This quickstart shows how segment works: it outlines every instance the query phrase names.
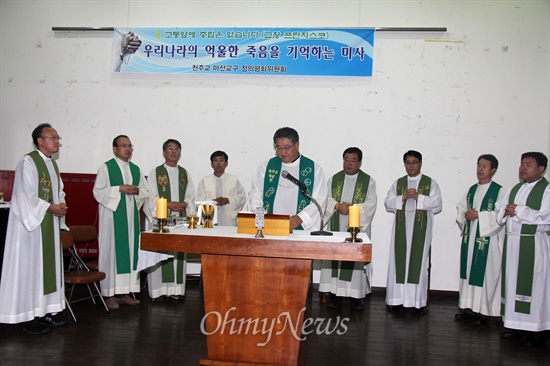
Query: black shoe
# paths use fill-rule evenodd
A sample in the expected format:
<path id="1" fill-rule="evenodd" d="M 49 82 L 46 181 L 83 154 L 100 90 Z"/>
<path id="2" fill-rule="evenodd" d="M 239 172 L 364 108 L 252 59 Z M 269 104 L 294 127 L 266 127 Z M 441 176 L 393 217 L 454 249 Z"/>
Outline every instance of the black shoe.
<path id="1" fill-rule="evenodd" d="M 158 296 L 160 297 L 152 298 L 151 297 L 152 302 L 158 303 L 162 303 L 164 300 L 164 296 Z"/>
<path id="2" fill-rule="evenodd" d="M 488 318 L 482 315 L 478 315 L 474 321 L 474 324 L 477 325 L 481 326 L 482 325 L 486 325 L 488 321 Z"/>
<path id="3" fill-rule="evenodd" d="M 427 311 L 427 307 L 420 307 L 422 308 L 417 308 L 416 310 L 417 314 L 421 315 L 425 315 Z"/>
<path id="4" fill-rule="evenodd" d="M 67 320 L 56 320 L 49 314 L 45 316 L 38 319 L 38 323 L 41 325 L 51 327 L 56 327 L 63 326 L 67 324 Z"/>
<path id="5" fill-rule="evenodd" d="M 393 312 L 401 310 L 404 307 L 401 305 L 386 305 L 387 310 L 389 313 L 393 313 Z"/>
<path id="6" fill-rule="evenodd" d="M 36 334 L 36 335 L 48 333 L 49 332 L 49 328 L 40 324 L 35 320 L 27 322 L 21 324 L 23 330 L 28 333 L 31 334 Z"/>
<path id="7" fill-rule="evenodd" d="M 183 301 L 185 300 L 185 296 L 183 295 L 171 295 L 167 296 L 167 297 L 175 301 Z"/>
<path id="8" fill-rule="evenodd" d="M 364 310 L 364 306 L 362 302 L 362 299 L 357 299 L 351 298 L 350 301 L 351 307 L 353 310 L 362 311 Z"/>
<path id="9" fill-rule="evenodd" d="M 534 332 L 528 331 L 524 331 L 520 338 L 522 343 L 526 346 L 531 347 L 537 347 L 546 346 L 549 339 L 549 334 L 545 331 Z"/>
<path id="10" fill-rule="evenodd" d="M 466 312 L 463 312 L 455 314 L 455 320 L 464 320 L 471 319 L 473 316 L 470 314 Z"/>
<path id="11" fill-rule="evenodd" d="M 340 308 L 341 306 L 342 298 L 333 294 L 330 294 L 330 296 L 327 305 L 328 308 L 334 308 L 332 309 Z"/>
<path id="12" fill-rule="evenodd" d="M 523 332 L 518 330 L 511 330 L 509 331 L 504 332 L 500 335 L 504 338 L 509 339 L 520 339 Z"/>

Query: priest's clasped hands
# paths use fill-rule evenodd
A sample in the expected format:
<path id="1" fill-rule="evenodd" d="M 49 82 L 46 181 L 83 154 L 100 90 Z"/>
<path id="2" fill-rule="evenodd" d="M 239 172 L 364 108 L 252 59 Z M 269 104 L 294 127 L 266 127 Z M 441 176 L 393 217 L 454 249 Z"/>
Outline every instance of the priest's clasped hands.
<path id="1" fill-rule="evenodd" d="M 55 204 L 53 203 L 49 205 L 48 211 L 52 212 L 54 216 L 59 217 L 65 216 L 67 214 L 68 208 L 64 202 L 60 204 Z"/>
<path id="2" fill-rule="evenodd" d="M 404 201 L 411 198 L 415 200 L 418 200 L 418 195 L 419 195 L 416 189 L 414 188 L 408 188 L 406 192 L 402 197 L 403 201 Z"/>
<path id="3" fill-rule="evenodd" d="M 504 213 L 505 218 L 507 216 L 513 217 L 516 216 L 516 210 L 517 204 L 508 204 L 505 209 L 505 215 Z"/>
<path id="4" fill-rule="evenodd" d="M 138 186 L 128 185 L 123 185 L 119 186 L 119 191 L 125 194 L 130 195 L 138 195 L 139 193 L 139 188 Z"/>
<path id="5" fill-rule="evenodd" d="M 475 209 L 471 209 L 465 212 L 465 216 L 466 220 L 471 221 L 477 220 L 479 216 L 478 215 L 478 211 L 475 210 Z"/>
<path id="6" fill-rule="evenodd" d="M 226 197 L 220 197 L 222 196 L 215 198 L 212 200 L 216 202 L 218 206 L 223 206 L 229 204 L 229 199 Z"/>

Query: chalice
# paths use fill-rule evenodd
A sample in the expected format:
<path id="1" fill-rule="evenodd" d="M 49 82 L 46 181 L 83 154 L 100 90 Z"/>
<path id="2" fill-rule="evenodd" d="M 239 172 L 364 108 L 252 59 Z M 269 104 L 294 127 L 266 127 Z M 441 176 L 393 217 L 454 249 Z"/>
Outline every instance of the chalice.
<path id="1" fill-rule="evenodd" d="M 202 216 L 203 220 L 202 227 L 205 228 L 213 228 L 212 220 L 213 218 L 214 209 L 214 205 L 203 204 L 202 207 Z"/>
<path id="2" fill-rule="evenodd" d="M 199 217 L 197 216 L 187 216 L 186 219 L 188 223 L 189 224 L 188 229 L 195 229 L 197 228 L 197 224 L 199 220 Z"/>

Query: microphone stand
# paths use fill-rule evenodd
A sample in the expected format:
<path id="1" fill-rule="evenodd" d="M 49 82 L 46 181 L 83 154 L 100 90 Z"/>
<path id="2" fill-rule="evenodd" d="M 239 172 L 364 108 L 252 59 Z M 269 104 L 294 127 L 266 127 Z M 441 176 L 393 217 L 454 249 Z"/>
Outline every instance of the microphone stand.
<path id="1" fill-rule="evenodd" d="M 311 232 L 310 235 L 319 236 L 332 236 L 333 234 L 332 232 L 328 231 L 324 231 L 323 229 L 325 225 L 324 222 L 324 212 L 321 208 L 318 202 L 311 196 L 307 193 L 307 190 L 301 190 L 302 194 L 311 200 L 316 206 L 319 211 L 320 215 L 320 223 L 321 221 L 320 227 L 321 225 L 320 230 Z"/>

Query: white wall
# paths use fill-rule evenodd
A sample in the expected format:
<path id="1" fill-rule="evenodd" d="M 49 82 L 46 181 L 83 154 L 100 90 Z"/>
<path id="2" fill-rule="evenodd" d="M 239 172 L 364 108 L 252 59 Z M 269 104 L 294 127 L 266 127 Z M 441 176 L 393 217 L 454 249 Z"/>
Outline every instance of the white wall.
<path id="1" fill-rule="evenodd" d="M 184 143 L 182 163 L 196 181 L 210 172 L 208 157 L 213 150 L 224 149 L 230 156 L 229 170 L 248 187 L 255 168 L 273 154 L 271 139 L 276 128 L 289 125 L 300 131 L 302 152 L 320 163 L 330 175 L 341 169 L 341 153 L 347 146 L 359 146 L 365 154 L 363 168 L 377 180 L 379 203 L 373 226 L 374 286 L 385 286 L 392 215 L 386 212 L 382 202 L 392 182 L 403 174 L 402 153 L 415 148 L 424 154 L 423 171 L 438 181 L 443 193 L 444 210 L 436 218 L 432 256 L 432 289 L 458 290 L 459 232 L 455 224 L 455 204 L 475 180 L 476 157 L 483 153 L 494 153 L 502 163 L 495 179 L 506 187 L 515 184 L 521 152 L 535 150 L 550 153 L 549 74 L 550 1 L 539 1 L 252 1 L 215 0 L 191 1 L 20 1 L 0 0 L 0 84 L 0 169 L 13 169 L 22 155 L 32 149 L 30 133 L 37 124 L 50 121 L 63 137 L 58 163 L 65 172 L 95 173 L 100 164 L 111 157 L 111 139 L 119 133 L 128 134 L 136 146 L 133 160 L 146 172 L 162 161 L 161 143 L 168 138 L 177 138 Z M 362 78 L 253 76 L 184 76 L 116 75 L 110 72 L 112 32 L 52 32 L 52 26 L 207 27 L 311 27 L 448 27 L 447 33 L 376 33 L 373 77 Z"/>

